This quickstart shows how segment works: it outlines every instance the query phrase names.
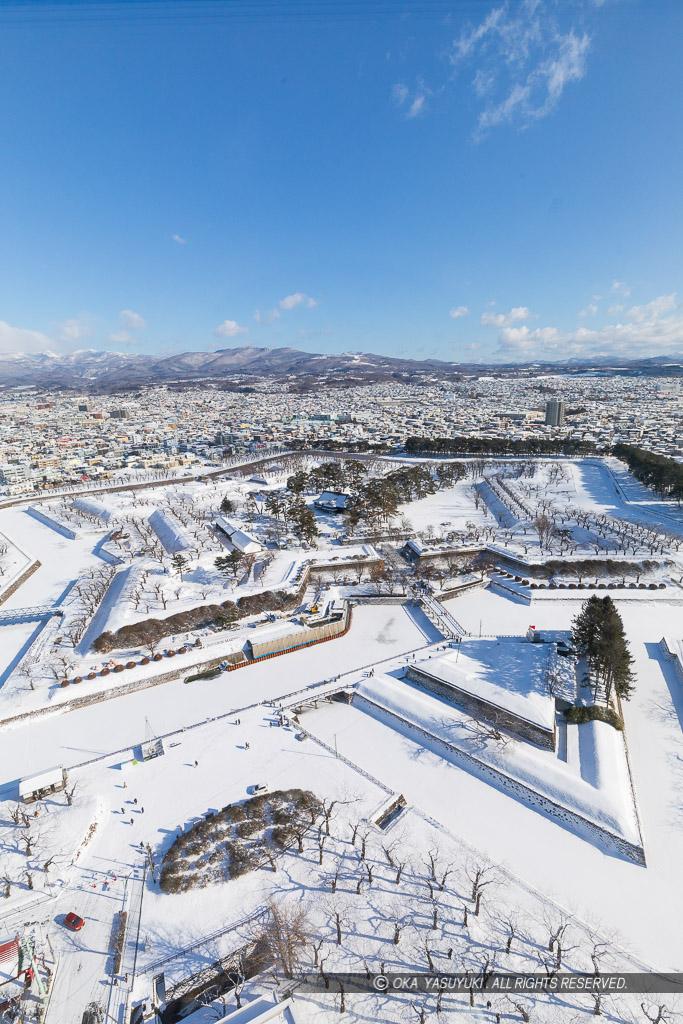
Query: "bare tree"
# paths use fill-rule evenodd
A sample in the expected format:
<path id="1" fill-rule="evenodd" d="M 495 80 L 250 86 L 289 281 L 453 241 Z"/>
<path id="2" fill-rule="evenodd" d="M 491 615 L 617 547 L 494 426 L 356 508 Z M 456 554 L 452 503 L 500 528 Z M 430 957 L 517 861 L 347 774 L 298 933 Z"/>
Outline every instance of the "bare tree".
<path id="1" fill-rule="evenodd" d="M 225 992 L 216 997 L 210 996 L 200 999 L 200 1004 L 206 1008 L 211 1020 L 217 1021 L 222 1020 L 227 1016 L 228 1010 L 228 996 Z"/>
<path id="2" fill-rule="evenodd" d="M 330 836 L 330 822 L 334 808 L 337 802 L 335 799 L 328 804 L 325 800 L 322 803 L 322 811 L 324 816 L 325 826 L 325 832 L 326 836 Z"/>
<path id="3" fill-rule="evenodd" d="M 417 1020 L 418 1024 L 426 1024 L 427 1001 L 425 999 L 420 1005 L 411 1000 L 410 1005 Z"/>
<path id="4" fill-rule="evenodd" d="M 466 870 L 466 874 L 472 886 L 471 901 L 475 906 L 475 916 L 478 916 L 484 889 L 487 886 L 497 881 L 491 866 L 474 865 L 470 867 Z"/>
<path id="5" fill-rule="evenodd" d="M 323 861 L 324 845 L 327 837 L 323 830 L 323 826 L 322 825 L 319 827 L 317 839 L 319 852 L 319 866 L 320 864 L 322 867 Z"/>
<path id="6" fill-rule="evenodd" d="M 654 1007 L 651 1005 L 646 1007 L 645 1003 L 641 1003 L 642 1012 L 651 1024 L 659 1024 L 673 1019 L 671 1013 L 664 1003 Z"/>
<path id="7" fill-rule="evenodd" d="M 401 933 L 403 926 L 403 915 L 400 906 L 394 906 L 391 917 L 393 924 L 393 945 L 399 945 Z"/>
<path id="8" fill-rule="evenodd" d="M 531 1020 L 530 1015 L 528 1010 L 522 1003 L 516 1002 L 509 996 L 505 996 L 514 1008 L 519 1013 L 521 1020 L 527 1024 Z"/>
<path id="9" fill-rule="evenodd" d="M 443 864 L 439 850 L 430 850 L 425 865 L 429 873 L 430 879 L 437 885 L 440 892 L 444 891 L 448 877 L 453 871 L 453 867 L 452 863 Z"/>
<path id="10" fill-rule="evenodd" d="M 346 1008 L 345 1003 L 345 992 L 344 985 L 341 979 L 338 978 L 337 981 L 340 993 L 340 1003 L 339 1012 L 344 1013 Z"/>
<path id="11" fill-rule="evenodd" d="M 507 937 L 505 949 L 505 953 L 508 955 L 511 953 L 512 943 L 517 933 L 516 928 L 516 924 L 514 920 L 508 917 L 503 920 L 507 930 Z"/>
<path id="12" fill-rule="evenodd" d="M 145 851 L 147 856 L 148 864 L 152 878 L 153 883 L 156 883 L 156 866 L 154 862 L 153 856 L 153 852 L 150 844 L 148 842 L 145 847 Z"/>
<path id="13" fill-rule="evenodd" d="M 324 938 L 320 938 L 317 943 L 311 943 L 311 947 L 313 951 L 314 959 L 314 966 L 319 967 L 319 955 L 322 947 L 324 943 Z"/>
<path id="14" fill-rule="evenodd" d="M 342 946 L 342 930 L 346 925 L 346 920 L 343 906 L 339 902 L 335 902 L 330 905 L 330 911 L 336 933 L 336 942 L 337 946 Z"/>
<path id="15" fill-rule="evenodd" d="M 241 955 L 237 958 L 237 962 L 232 967 L 231 975 L 234 981 L 233 992 L 234 992 L 237 1008 L 241 1008 L 241 994 L 245 984 L 245 977 L 243 960 Z"/>
<path id="16" fill-rule="evenodd" d="M 270 957 L 274 960 L 276 968 L 280 970 L 286 979 L 291 980 L 298 966 L 303 951 L 310 940 L 311 930 L 304 907 L 282 901 L 278 902 L 271 900 L 268 904 L 266 916 L 258 923 L 255 937 L 258 949 L 264 951 L 262 955 L 269 961 L 262 966 L 270 966 Z"/>
<path id="17" fill-rule="evenodd" d="M 562 965 L 563 952 L 567 951 L 565 944 L 565 939 L 570 923 L 570 919 L 562 915 L 558 922 L 551 923 L 548 917 L 545 918 L 549 932 L 548 947 L 548 952 L 555 953 L 555 969 L 559 970 Z"/>

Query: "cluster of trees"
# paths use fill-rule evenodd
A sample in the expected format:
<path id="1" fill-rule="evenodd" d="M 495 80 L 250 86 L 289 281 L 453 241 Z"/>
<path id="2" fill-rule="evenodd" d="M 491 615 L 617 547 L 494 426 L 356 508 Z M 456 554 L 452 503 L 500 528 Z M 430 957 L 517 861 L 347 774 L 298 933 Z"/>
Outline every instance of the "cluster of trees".
<path id="1" fill-rule="evenodd" d="M 10 898 L 12 885 L 19 887 L 23 885 L 29 890 L 34 890 L 34 876 L 43 876 L 42 887 L 49 883 L 49 873 L 56 858 L 62 861 L 62 855 L 49 851 L 46 841 L 52 838 L 51 833 L 39 830 L 33 814 L 29 815 L 20 803 L 9 814 L 12 823 L 19 832 L 14 849 L 14 843 L 6 838 L 4 843 L 5 853 L 14 852 L 33 859 L 33 863 L 26 862 L 26 868 L 11 870 L 7 861 L 4 866 L 5 870 L 0 879 L 2 890 L 0 894 L 5 900 Z M 64 790 L 67 806 L 73 806 L 74 796 L 78 783 L 74 782 Z"/>
<path id="2" fill-rule="evenodd" d="M 287 478 L 287 495 L 280 492 L 269 492 L 263 499 L 263 507 L 275 520 L 294 527 L 309 542 L 319 534 L 314 511 L 303 501 L 303 495 L 330 490 L 351 492 L 351 496 L 346 509 L 347 524 L 353 528 L 362 520 L 376 527 L 381 523 L 387 523 L 396 516 L 400 505 L 433 493 L 440 487 L 450 486 L 464 475 L 466 469 L 459 463 L 444 463 L 433 470 L 424 465 L 402 466 L 383 476 L 368 476 L 372 467 L 356 459 L 325 462 L 309 471 L 299 469 Z"/>
<path id="3" fill-rule="evenodd" d="M 316 493 L 326 490 L 334 490 L 357 489 L 363 482 L 368 472 L 368 468 L 366 464 L 356 459 L 325 462 L 309 471 L 298 470 L 287 479 L 287 489 L 298 498 L 303 493 Z"/>
<path id="4" fill-rule="evenodd" d="M 629 699 L 633 687 L 632 659 L 625 636 L 622 620 L 611 598 L 592 596 L 584 604 L 572 624 L 572 638 L 578 653 L 586 658 L 589 671 L 589 682 L 592 686 L 594 700 L 601 690 L 606 704 L 610 702 L 613 691 L 622 699 Z"/>
<path id="5" fill-rule="evenodd" d="M 358 987 L 347 972 L 351 963 L 368 982 L 400 969 L 441 974 L 462 973 L 465 984 L 456 992 L 440 986 L 426 992 L 392 993 L 389 1004 L 383 994 L 373 1007 L 362 993 L 363 1009 L 375 1017 L 424 1024 L 428 1021 L 447 1020 L 464 1013 L 463 996 L 488 1019 L 529 1022 L 568 1014 L 578 1021 L 591 1016 L 658 1024 L 674 1019 L 664 1004 L 641 1003 L 642 1018 L 634 1000 L 602 991 L 599 979 L 606 971 L 624 968 L 624 960 L 610 937 L 593 930 L 549 902 L 528 909 L 510 904 L 510 878 L 492 865 L 473 856 L 452 858 L 437 846 L 419 849 L 401 826 L 384 835 L 347 806 L 357 799 L 323 802 L 316 818 L 306 813 L 272 830 L 271 841 L 286 850 L 283 857 L 275 856 L 271 864 L 274 875 L 269 902 L 244 925 L 249 944 L 238 951 L 244 963 L 230 968 L 235 987 L 216 1005 L 216 1019 L 222 1019 L 232 999 L 240 1006 L 240 978 L 268 971 L 280 984 L 317 973 L 319 1011 L 356 1012 Z M 597 980 L 585 993 L 571 993 L 555 1006 L 547 992 L 503 992 L 490 980 L 497 974 L 538 971 L 549 983 L 560 971 L 578 971 Z M 214 856 L 207 847 L 198 851 L 193 846 L 189 855 Z M 307 881 L 303 890 L 294 883 L 303 870 Z M 196 836 L 202 846 L 207 838 L 197 829 Z M 305 861 L 296 871 L 296 858 Z"/>
<path id="6" fill-rule="evenodd" d="M 268 862 L 273 871 L 277 870 L 276 856 L 296 840 L 301 848 L 305 837 L 323 811 L 323 805 L 312 792 L 291 788 L 257 796 L 206 814 L 178 836 L 166 853 L 162 862 L 159 884 L 163 892 L 176 893 L 237 877 Z"/>
<path id="7" fill-rule="evenodd" d="M 630 471 L 638 480 L 654 490 L 661 497 L 673 497 L 680 503 L 683 499 L 683 465 L 675 460 L 632 445 L 618 444 L 612 448 L 612 454 L 627 464 Z"/>
<path id="8" fill-rule="evenodd" d="M 587 706 L 571 706 L 565 712 L 565 716 L 568 722 L 576 724 L 581 724 L 586 722 L 595 720 L 607 722 L 619 731 L 623 731 L 624 725 L 620 715 L 613 708 L 606 708 L 600 705 L 589 705 Z"/>
<path id="9" fill-rule="evenodd" d="M 288 440 L 288 447 L 293 450 L 306 451 L 310 450 L 314 454 L 318 451 L 328 451 L 357 452 L 361 453 L 370 452 L 381 454 L 389 452 L 390 448 L 387 444 L 362 439 L 358 440 L 345 439 L 345 440 L 320 438 L 316 441 L 318 447 L 314 450 L 309 449 L 309 442 L 305 440 L 292 439 Z"/>
<path id="10" fill-rule="evenodd" d="M 214 561 L 214 565 L 218 571 L 231 577 L 235 581 L 241 568 L 250 573 L 257 557 L 252 553 L 246 554 L 235 548 L 227 555 L 218 556 Z"/>
<path id="11" fill-rule="evenodd" d="M 641 562 L 629 563 L 619 560 L 609 559 L 595 559 L 590 558 L 572 560 L 552 559 L 537 567 L 529 567 L 528 571 L 531 575 L 544 578 L 550 578 L 563 575 L 573 575 L 581 582 L 588 577 L 595 577 L 596 583 L 604 576 L 608 576 L 619 579 L 625 584 L 627 578 L 635 577 L 635 583 L 639 583 L 642 576 L 657 569 L 660 563 L 652 560 L 645 560 Z"/>
<path id="12" fill-rule="evenodd" d="M 376 527 L 381 523 L 386 523 L 397 515 L 400 505 L 413 501 L 434 493 L 439 487 L 453 486 L 465 473 L 464 467 L 458 463 L 449 462 L 439 465 L 434 473 L 427 466 L 420 464 L 400 468 L 389 473 L 384 477 L 372 479 L 361 485 L 347 506 L 346 514 L 349 525 L 353 527 L 363 520 Z"/>
<path id="13" fill-rule="evenodd" d="M 405 448 L 406 453 L 431 453 L 456 455 L 475 454 L 498 455 L 555 455 L 562 454 L 572 456 L 594 454 L 597 446 L 592 442 L 579 440 L 554 440 L 542 438 L 513 439 L 509 438 L 465 437 L 427 437 L 413 436 L 406 439 Z"/>
<path id="14" fill-rule="evenodd" d="M 226 628 L 239 619 L 268 610 L 290 610 L 296 607 L 299 601 L 297 594 L 289 594 L 284 591 L 272 591 L 267 590 L 241 596 L 236 603 L 228 599 L 220 604 L 207 604 L 182 611 L 162 619 L 151 618 L 124 626 L 115 632 L 105 631 L 93 641 L 93 649 L 99 653 L 106 653 L 116 649 L 141 648 L 153 656 L 156 652 L 160 643 L 165 637 L 212 625 Z"/>
<path id="15" fill-rule="evenodd" d="M 300 497 L 295 495 L 291 500 L 287 500 L 275 492 L 270 492 L 265 499 L 265 507 L 276 520 L 280 520 L 286 525 L 294 528 L 310 543 L 319 533 L 315 513 Z"/>
<path id="16" fill-rule="evenodd" d="M 82 613 L 69 617 L 68 622 L 63 624 L 63 633 L 69 640 L 74 648 L 80 642 L 91 619 L 107 591 L 115 575 L 115 569 L 109 565 L 96 569 L 92 569 L 79 578 L 74 588 L 80 599 L 83 609 Z"/>
<path id="17" fill-rule="evenodd" d="M 525 475 L 524 468 L 534 463 L 517 463 L 514 472 L 507 471 L 504 480 L 502 474 L 486 477 L 488 483 L 503 503 L 512 509 L 518 518 L 529 521 L 538 532 L 540 547 L 550 550 L 556 547 L 561 555 L 568 551 L 573 552 L 578 545 L 570 527 L 574 522 L 593 536 L 589 539 L 597 556 L 611 551 L 636 554 L 643 548 L 654 554 L 664 554 L 672 547 L 678 552 L 683 542 L 681 537 L 671 530 L 654 529 L 643 524 L 626 521 L 604 512 L 596 514 L 588 509 L 557 500 L 562 496 L 544 493 L 543 485 L 513 484 L 512 477 Z M 565 468 L 560 464 L 555 464 L 547 471 L 550 482 L 560 483 L 567 479 Z M 468 461 L 468 468 L 474 473 L 479 460 Z M 521 540 L 526 555 L 528 546 Z M 520 496 L 520 490 L 525 494 L 526 500 Z"/>

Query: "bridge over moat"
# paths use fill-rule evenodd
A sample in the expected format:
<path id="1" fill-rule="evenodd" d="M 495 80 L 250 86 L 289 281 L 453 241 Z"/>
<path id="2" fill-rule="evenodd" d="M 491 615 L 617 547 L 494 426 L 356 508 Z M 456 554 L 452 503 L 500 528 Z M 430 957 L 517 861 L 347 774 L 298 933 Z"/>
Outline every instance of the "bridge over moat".
<path id="1" fill-rule="evenodd" d="M 39 621 L 54 615 L 61 616 L 63 611 L 52 605 L 39 605 L 28 608 L 18 608 L 14 609 L 0 610 L 0 626 L 5 625 L 14 625 L 34 621 Z"/>

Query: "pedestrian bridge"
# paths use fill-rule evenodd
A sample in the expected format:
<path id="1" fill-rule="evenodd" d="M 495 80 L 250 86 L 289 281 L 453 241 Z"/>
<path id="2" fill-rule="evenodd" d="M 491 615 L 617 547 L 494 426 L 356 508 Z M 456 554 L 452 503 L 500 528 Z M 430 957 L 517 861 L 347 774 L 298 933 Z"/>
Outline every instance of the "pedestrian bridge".
<path id="1" fill-rule="evenodd" d="M 0 626 L 5 625 L 12 625 L 34 621 L 39 621 L 53 615 L 62 615 L 62 611 L 52 605 L 39 605 L 29 608 L 20 608 L 4 610 L 0 609 Z"/>

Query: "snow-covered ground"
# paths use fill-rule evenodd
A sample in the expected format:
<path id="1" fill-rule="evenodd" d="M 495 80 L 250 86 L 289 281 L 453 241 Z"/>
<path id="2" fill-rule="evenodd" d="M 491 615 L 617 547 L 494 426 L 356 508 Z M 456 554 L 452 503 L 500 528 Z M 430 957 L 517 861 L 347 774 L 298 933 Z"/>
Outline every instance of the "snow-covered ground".
<path id="1" fill-rule="evenodd" d="M 482 958 L 500 947 L 509 917 L 523 936 L 508 959 L 496 953 L 500 968 L 535 970 L 536 954 L 547 946 L 547 929 L 568 920 L 573 949 L 566 954 L 568 965 L 589 970 L 595 932 L 608 937 L 613 966 L 632 967 L 612 933 L 612 922 L 597 918 L 598 906 L 584 922 L 574 905 L 547 903 L 536 878 L 524 880 L 491 863 L 486 856 L 453 831 L 453 812 L 466 796 L 449 766 L 430 766 L 431 755 L 425 751 L 413 765 L 417 784 L 426 769 L 430 788 L 415 801 L 416 786 L 405 786 L 406 751 L 397 757 L 391 742 L 384 744 L 385 763 L 377 777 L 414 804 L 387 833 L 364 824 L 354 845 L 351 841 L 353 823 L 373 816 L 387 797 L 384 789 L 311 740 L 302 745 L 291 728 L 271 728 L 272 714 L 259 707 L 241 716 L 241 724 L 217 722 L 168 738 L 163 757 L 122 768 L 122 757 L 110 757 L 70 774 L 70 783 L 78 783 L 73 808 L 64 808 L 62 795 L 45 801 L 45 816 L 59 820 L 61 849 L 49 874 L 51 901 L 31 908 L 31 920 L 49 934 L 60 960 L 47 1022 L 65 1020 L 94 998 L 104 1002 L 120 999 L 127 986 L 120 977 L 121 993 L 113 993 L 109 952 L 115 912 L 125 906 L 139 940 L 135 997 L 147 997 L 152 984 L 145 965 L 162 960 L 168 987 L 241 943 L 250 934 L 247 925 L 177 958 L 175 953 L 249 916 L 268 899 L 303 901 L 313 932 L 324 940 L 329 970 L 360 970 L 365 959 L 377 970 L 383 960 L 387 970 L 427 969 L 424 938 L 440 970 L 480 970 Z M 134 898 L 145 860 L 139 844 L 149 843 L 157 866 L 176 835 L 207 812 L 244 799 L 255 782 L 265 781 L 271 790 L 294 787 L 313 790 L 322 799 L 339 801 L 321 863 L 314 829 L 301 856 L 293 849 L 282 856 L 276 872 L 266 867 L 227 883 L 195 889 L 180 895 L 163 894 L 147 873 L 141 909 Z M 477 867 L 485 870 L 493 888 L 486 889 L 481 916 L 475 917 L 469 894 Z M 431 900 L 424 880 L 429 851 L 436 855 L 438 880 L 447 871 L 445 887 Z M 349 1000 L 358 1013 L 388 1019 L 370 994 Z M 320 1019 L 319 993 L 297 995 L 306 1021 Z M 83 931 L 74 936 L 63 929 L 62 916 L 72 910 L 86 919 Z M 72 853 L 89 815 L 98 825 L 77 860 Z M 342 713 L 337 739 L 340 749 L 349 740 L 342 716 L 352 710 L 339 706 L 329 710 Z M 563 1020 L 563 1006 L 550 1004 L 542 1020 Z M 340 912 L 344 938 L 341 948 L 336 947 L 334 914 Z M 338 864 L 338 888 L 334 899 L 328 886 Z M 445 829 L 420 813 L 436 809 Z M 498 829 L 510 827 L 507 813 L 497 819 Z M 359 857 L 362 835 L 367 836 L 364 864 Z M 373 877 L 356 890 L 369 865 Z M 563 861 L 553 861 L 557 872 L 567 870 Z M 399 885 L 395 881 L 398 863 L 403 865 Z M 462 925 L 466 905 L 470 914 L 467 926 Z M 326 1003 L 324 1020 L 335 1007 Z M 430 927 L 436 906 L 437 929 Z M 15 911 L 8 925 L 22 919 Z M 401 934 L 394 944 L 397 921 Z"/>
<path id="2" fill-rule="evenodd" d="M 480 969 L 495 948 L 498 969 L 539 969 L 538 952 L 547 956 L 547 920 L 571 915 L 571 968 L 592 970 L 587 925 L 609 939 L 613 966 L 629 953 L 660 970 L 681 970 L 683 899 L 678 874 L 683 863 L 683 683 L 660 641 L 666 635 L 671 653 L 683 642 L 680 608 L 666 592 L 678 593 L 683 518 L 673 503 L 661 503 L 623 473 L 623 466 L 563 459 L 558 469 L 547 459 L 519 476 L 512 461 L 489 463 L 474 475 L 400 510 L 429 541 L 453 536 L 532 560 L 613 557 L 655 561 L 657 578 L 670 579 L 653 601 L 620 599 L 619 591 L 610 591 L 621 613 L 634 658 L 635 692 L 624 708 L 630 776 L 621 735 L 604 723 L 568 726 L 559 718 L 557 751 L 541 750 L 519 739 L 502 745 L 473 725 L 472 717 L 401 678 L 407 665 L 421 659 L 441 667 L 455 684 L 550 727 L 555 712 L 542 687 L 543 666 L 534 646 L 489 638 L 524 635 L 531 622 L 541 631 L 569 630 L 578 606 L 557 593 L 532 608 L 491 587 L 468 590 L 444 605 L 473 638 L 454 655 L 419 608 L 398 604 L 359 605 L 347 636 L 204 681 L 184 684 L 181 679 L 98 702 L 99 679 L 61 690 L 50 670 L 61 648 L 82 669 L 101 663 L 89 649 L 102 630 L 271 588 L 294 587 L 309 557 L 327 564 L 335 585 L 350 575 L 343 563 L 363 552 L 341 545 L 337 517 L 317 517 L 325 529 L 314 552 L 287 536 L 282 526 L 248 495 L 283 487 L 287 473 L 269 477 L 266 485 L 245 478 L 43 503 L 75 530 L 73 540 L 14 507 L 0 510 L 0 530 L 17 548 L 40 560 L 42 566 L 3 605 L 4 610 L 55 605 L 63 619 L 0 626 L 0 719 L 68 696 L 93 698 L 92 705 L 27 719 L 1 731 L 0 875 L 11 877 L 11 894 L 0 909 L 0 927 L 11 933 L 29 919 L 48 931 L 59 958 L 47 1024 L 78 1018 L 94 998 L 122 1021 L 127 987 L 112 986 L 109 952 L 115 911 L 125 906 L 140 942 L 131 930 L 121 972 L 131 975 L 136 955 L 138 978 L 133 996 L 148 997 L 151 977 L 139 968 L 167 955 L 170 984 L 235 947 L 237 931 L 184 956 L 181 948 L 246 916 L 272 895 L 305 903 L 313 933 L 324 939 L 329 969 L 428 967 L 425 937 L 438 969 Z M 335 822 L 320 865 L 313 833 L 304 855 L 285 852 L 277 871 L 261 870 L 217 887 L 164 896 L 149 878 L 142 882 L 145 842 L 157 863 L 178 832 L 208 811 L 245 798 L 249 786 L 301 787 L 338 801 Z M 447 754 L 444 743 L 469 753 L 510 778 L 637 843 L 641 824 L 647 868 Z M 32 854 L 22 852 L 21 828 L 10 818 L 16 807 L 17 779 L 56 764 L 70 768 L 70 784 L 77 783 L 72 808 L 62 794 L 49 799 L 31 824 Z M 226 551 L 210 524 L 226 496 L 239 506 L 233 514 L 266 548 L 234 581 L 218 574 L 214 557 Z M 303 743 L 293 729 L 273 727 L 268 701 L 294 702 L 286 695 L 340 676 L 339 687 L 357 686 L 364 701 L 319 701 L 300 722 L 313 736 Z M 389 794 L 404 794 L 408 807 L 386 834 L 369 825 L 368 863 L 375 876 L 355 893 L 361 871 L 351 820 L 373 814 Z M 353 1021 L 419 1019 L 407 1002 L 354 995 Z M 438 928 L 432 929 L 424 863 L 431 848 L 455 867 L 441 898 Z M 331 1019 L 339 993 L 297 992 L 296 1003 L 303 1022 Z M 550 1000 L 529 1009 L 538 1021 L 571 1021 L 594 1011 L 589 998 L 560 1005 Z M 498 873 L 475 919 L 467 874 L 475 861 Z M 203 637 L 205 655 L 223 654 L 250 634 L 250 625 Z M 165 736 L 166 753 L 158 760 L 122 768 L 150 732 Z M 340 870 L 345 940 L 337 947 L 329 891 L 335 864 Z M 99 571 L 110 567 L 102 542 L 122 560 L 102 601 L 90 592 Z M 449 1004 L 446 1018 L 492 1020 L 483 1002 Z M 568 531 L 544 544 L 523 507 Z M 604 1004 L 613 1021 L 640 1019 L 639 1000 Z M 399 886 L 382 846 L 397 839 L 406 870 Z M 504 919 L 514 915 L 525 937 L 507 960 Z M 181 579 L 170 570 L 170 549 L 180 540 L 191 563 Z M 498 655 L 522 646 L 540 660 L 533 671 Z M 86 928 L 73 936 L 61 927 L 62 914 L 74 910 L 86 918 Z M 82 638 L 72 647 L 56 635 L 84 618 Z M 157 669 L 139 666 L 115 680 L 127 682 Z M 18 669 L 34 655 L 37 685 Z M 494 1005 L 504 1019 L 518 1016 L 509 1004 Z M 196 654 L 178 655 L 172 667 L 182 670 Z M 403 936 L 396 946 L 391 936 L 398 916 Z"/>
<path id="3" fill-rule="evenodd" d="M 523 788 L 546 798 L 561 809 L 556 813 L 559 820 L 591 841 L 591 831 L 584 823 L 595 824 L 606 832 L 638 848 L 641 842 L 622 737 L 615 729 L 603 722 L 590 722 L 580 726 L 564 724 L 565 733 L 556 751 L 543 750 L 530 743 L 516 741 L 501 743 L 476 726 L 471 716 L 409 683 L 384 675 L 362 682 L 358 688 L 359 706 L 381 721 L 430 747 L 430 738 L 444 741 L 450 749 L 446 754 L 437 743 L 436 751 L 477 776 L 481 765 L 481 777 L 504 791 L 506 787 L 520 799 L 520 793 L 510 783 L 520 783 Z M 487 766 L 503 777 L 493 781 L 486 773 Z M 562 814 L 566 808 L 579 818 L 579 823 Z M 534 806 L 532 795 L 528 802 Z"/>
<path id="4" fill-rule="evenodd" d="M 552 731 L 555 721 L 555 702 L 547 687 L 546 678 L 550 650 L 546 647 L 509 639 L 464 639 L 456 649 L 436 656 L 420 666 L 436 679 L 508 711 L 522 719 L 532 722 Z"/>

